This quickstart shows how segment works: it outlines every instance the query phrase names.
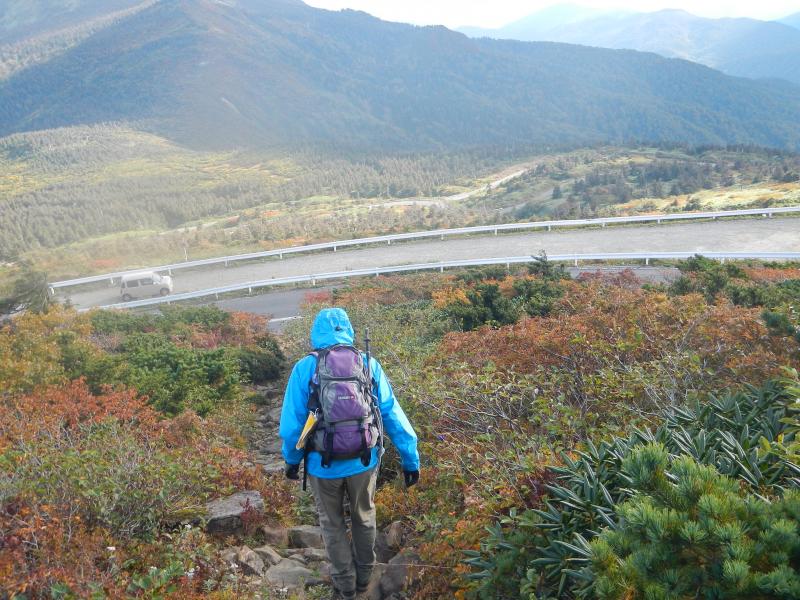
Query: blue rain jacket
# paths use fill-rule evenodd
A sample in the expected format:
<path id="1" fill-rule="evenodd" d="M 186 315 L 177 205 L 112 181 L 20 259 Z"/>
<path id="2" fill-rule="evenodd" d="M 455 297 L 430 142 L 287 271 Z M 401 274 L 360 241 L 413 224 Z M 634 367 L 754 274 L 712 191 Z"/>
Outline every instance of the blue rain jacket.
<path id="1" fill-rule="evenodd" d="M 298 361 L 293 368 L 285 393 L 282 409 L 279 434 L 282 439 L 282 455 L 288 464 L 299 464 L 303 458 L 304 451 L 295 448 L 309 413 L 308 406 L 311 379 L 316 369 L 316 357 L 309 355 Z M 397 400 L 386 375 L 377 360 L 372 357 L 370 366 L 377 393 L 378 402 L 383 421 L 384 429 L 399 452 L 404 470 L 409 471 L 419 470 L 419 457 L 417 449 L 417 437 L 403 410 Z M 311 346 L 316 350 L 339 344 L 353 345 L 354 332 L 347 313 L 342 308 L 328 308 L 319 312 L 311 329 Z M 352 476 L 374 468 L 378 460 L 378 447 L 373 449 L 371 464 L 365 468 L 360 458 L 333 460 L 328 468 L 321 466 L 321 453 L 313 451 L 309 453 L 307 464 L 308 473 L 318 478 L 331 479 Z"/>

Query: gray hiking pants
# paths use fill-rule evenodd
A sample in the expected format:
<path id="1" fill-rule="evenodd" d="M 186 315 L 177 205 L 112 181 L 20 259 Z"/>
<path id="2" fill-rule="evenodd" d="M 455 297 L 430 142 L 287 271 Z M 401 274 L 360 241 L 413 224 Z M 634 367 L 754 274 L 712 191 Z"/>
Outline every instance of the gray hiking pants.
<path id="1" fill-rule="evenodd" d="M 332 566 L 332 578 L 335 586 L 339 591 L 347 593 L 356 590 L 356 584 L 365 586 L 369 582 L 375 562 L 374 548 L 376 533 L 376 522 L 374 498 L 376 486 L 376 468 L 363 473 L 344 478 L 326 479 L 309 476 L 314 496 L 327 553 Z M 345 492 L 349 500 L 352 536 L 352 540 L 348 539 L 345 517 Z"/>

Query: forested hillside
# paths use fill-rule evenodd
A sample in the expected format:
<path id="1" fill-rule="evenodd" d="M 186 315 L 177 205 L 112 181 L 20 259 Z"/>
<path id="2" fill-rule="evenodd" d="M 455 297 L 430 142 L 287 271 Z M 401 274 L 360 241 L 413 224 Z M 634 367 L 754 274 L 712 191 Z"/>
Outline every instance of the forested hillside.
<path id="1" fill-rule="evenodd" d="M 498 29 L 464 28 L 465 32 L 472 36 L 531 41 L 547 41 L 571 43 L 608 48 L 630 49 L 657 53 L 664 56 L 684 59 L 706 65 L 732 75 L 757 79 L 780 78 L 800 84 L 800 32 L 788 22 L 776 22 L 742 18 L 713 19 L 700 17 L 681 10 L 662 10 L 655 12 L 587 11 L 570 10 L 566 6 L 561 12 L 555 6 Z"/>
<path id="2" fill-rule="evenodd" d="M 235 211 L 255 207 L 267 219 L 291 213 L 298 215 L 315 208 L 313 199 L 298 207 L 299 201 L 325 195 L 329 206 L 343 208 L 359 205 L 364 209 L 375 202 L 419 196 L 435 196 L 461 190 L 525 151 L 506 147 L 447 153 L 368 155 L 334 158 L 322 153 L 309 152 L 289 154 L 239 151 L 201 152 L 188 149 L 160 137 L 114 126 L 93 126 L 15 135 L 0 140 L 0 214 L 6 226 L 0 232 L 0 258 L 9 259 L 38 247 L 49 248 L 117 232 L 172 229 L 200 219 L 235 215 Z"/>
<path id="3" fill-rule="evenodd" d="M 250 153 L 204 153 L 187 150 L 159 138 L 119 128 L 75 129 L 8 137 L 5 147 L 0 142 L 0 162 L 8 174 L 0 179 L 0 188 L 10 199 L 0 209 L 9 226 L 0 232 L 0 247 L 6 248 L 6 257 L 30 262 L 55 280 L 121 269 L 309 243 L 406 231 L 553 218 L 613 216 L 652 212 L 715 210 L 800 204 L 800 156 L 755 148 L 627 148 L 601 147 L 551 153 L 522 148 L 499 148 L 468 152 L 329 158 L 313 154 L 280 157 Z M 493 189 L 487 184 L 510 174 L 518 175 Z"/>
<path id="4" fill-rule="evenodd" d="M 43 32 L 17 40 L 11 35 L 11 40 L 0 38 L 0 80 L 33 65 L 46 62 L 74 47 L 98 31 L 152 4 L 158 0 L 140 0 L 140 3 L 126 2 L 119 3 L 119 10 L 109 11 L 116 3 L 104 5 L 106 10 L 98 10 L 95 17 L 88 16 L 84 19 L 77 19 L 75 24 L 50 31 Z M 59 23 L 58 19 L 51 21 L 47 10 L 42 9 L 48 16 L 41 15 L 39 21 L 43 25 L 51 26 Z M 6 9 L 7 12 L 23 8 L 26 4 L 9 2 Z"/>
<path id="5" fill-rule="evenodd" d="M 120 120 L 195 147 L 300 147 L 310 144 L 362 149 L 406 150 L 512 143 L 567 143 L 638 140 L 707 143 L 751 143 L 788 148 L 800 146 L 800 98 L 792 86 L 731 78 L 701 66 L 646 54 L 553 44 L 471 39 L 441 27 L 419 27 L 387 22 L 354 11 L 330 12 L 312 8 L 296 0 L 242 1 L 232 4 L 210 1 L 164 0 L 100 31 L 51 60 L 18 72 L 0 84 L 0 134 Z"/>
<path id="6" fill-rule="evenodd" d="M 130 8 L 143 2 L 141 0 L 26 0 L 22 2 L 7 1 L 0 4 L 0 45 L 10 43 L 18 42 L 24 39 L 39 36 L 61 30 L 83 25 L 114 12 Z"/>

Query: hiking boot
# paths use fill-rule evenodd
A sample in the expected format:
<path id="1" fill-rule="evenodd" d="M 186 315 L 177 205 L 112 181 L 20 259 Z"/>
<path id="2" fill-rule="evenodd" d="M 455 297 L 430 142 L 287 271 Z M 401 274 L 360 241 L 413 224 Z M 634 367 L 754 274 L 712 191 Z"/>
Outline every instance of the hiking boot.
<path id="1" fill-rule="evenodd" d="M 334 598 L 337 600 L 356 600 L 357 596 L 357 591 L 353 590 L 346 592 L 339 590 L 334 587 Z"/>

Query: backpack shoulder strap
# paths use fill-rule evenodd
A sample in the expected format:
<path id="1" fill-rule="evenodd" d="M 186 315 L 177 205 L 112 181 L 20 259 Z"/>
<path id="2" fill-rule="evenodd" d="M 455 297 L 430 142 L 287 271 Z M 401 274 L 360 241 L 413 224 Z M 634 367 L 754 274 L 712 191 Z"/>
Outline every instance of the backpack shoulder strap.
<path id="1" fill-rule="evenodd" d="M 310 381 L 309 382 L 309 396 L 308 409 L 313 412 L 318 411 L 321 407 L 319 397 L 320 388 L 319 383 L 319 367 L 321 360 L 323 360 L 329 349 L 323 349 L 310 352 L 309 355 L 315 357 L 315 367 Z"/>

